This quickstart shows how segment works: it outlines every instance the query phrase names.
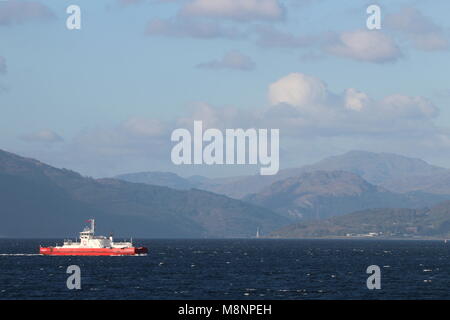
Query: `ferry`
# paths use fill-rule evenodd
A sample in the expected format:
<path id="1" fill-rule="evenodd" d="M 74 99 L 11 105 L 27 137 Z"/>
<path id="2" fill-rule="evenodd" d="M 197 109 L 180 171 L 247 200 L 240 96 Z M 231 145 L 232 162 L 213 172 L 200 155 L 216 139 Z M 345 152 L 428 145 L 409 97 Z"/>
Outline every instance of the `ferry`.
<path id="1" fill-rule="evenodd" d="M 43 255 L 68 256 L 109 256 L 132 255 L 148 254 L 148 249 L 145 247 L 134 247 L 132 241 L 128 242 L 114 242 L 111 234 L 109 237 L 101 236 L 95 236 L 95 219 L 91 219 L 86 222 L 90 222 L 90 226 L 84 228 L 79 237 L 81 241 L 64 240 L 63 245 L 62 246 L 48 247 L 42 247 L 41 245 L 39 252 Z"/>

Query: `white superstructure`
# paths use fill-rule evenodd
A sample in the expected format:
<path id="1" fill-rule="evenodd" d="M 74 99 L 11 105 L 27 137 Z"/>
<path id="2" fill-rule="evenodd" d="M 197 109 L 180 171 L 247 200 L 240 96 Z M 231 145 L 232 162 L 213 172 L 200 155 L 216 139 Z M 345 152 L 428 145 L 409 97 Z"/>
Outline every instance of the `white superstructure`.
<path id="1" fill-rule="evenodd" d="M 81 233 L 80 231 L 80 241 L 64 240 L 63 246 L 55 247 L 58 248 L 94 248 L 129 248 L 133 246 L 132 241 L 128 242 L 114 242 L 111 234 L 109 237 L 101 236 L 95 236 L 95 219 L 91 219 L 87 221 L 90 222 L 90 227 L 85 227 Z"/>

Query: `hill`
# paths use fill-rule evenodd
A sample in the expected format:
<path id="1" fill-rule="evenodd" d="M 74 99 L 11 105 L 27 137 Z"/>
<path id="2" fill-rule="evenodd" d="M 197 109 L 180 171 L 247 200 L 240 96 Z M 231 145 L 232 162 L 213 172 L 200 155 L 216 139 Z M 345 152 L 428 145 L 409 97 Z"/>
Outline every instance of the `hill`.
<path id="1" fill-rule="evenodd" d="M 278 181 L 256 194 L 250 195 L 244 198 L 247 201 L 273 210 L 290 218 L 305 219 L 322 219 L 355 211 L 372 208 L 394 208 L 398 207 L 413 208 L 418 208 L 433 205 L 444 200 L 450 199 L 450 196 L 442 196 L 418 192 L 403 194 L 395 193 L 378 186 L 371 184 L 356 174 L 343 171 L 313 171 L 303 173 L 298 176 Z"/>
<path id="2" fill-rule="evenodd" d="M 0 150 L 0 216 L 2 220 L 0 227 L 0 235 L 11 237 L 56 237 L 74 235 L 78 232 L 83 221 L 91 216 L 96 218 L 102 231 L 114 230 L 117 235 L 131 235 L 137 237 L 248 237 L 253 236 L 257 227 L 267 230 L 272 230 L 288 223 L 287 219 L 267 209 L 209 192 L 198 190 L 176 190 L 166 187 L 127 182 L 114 179 L 94 179 L 82 176 L 74 171 L 55 168 L 33 159 L 26 158 Z"/>
<path id="3" fill-rule="evenodd" d="M 446 201 L 430 208 L 414 209 L 397 208 L 393 209 L 372 209 L 354 212 L 340 216 L 318 221 L 310 221 L 298 223 L 283 228 L 272 233 L 270 236 L 280 238 L 309 238 L 332 237 L 344 237 L 367 236 L 372 232 L 371 236 L 378 237 L 403 237 L 407 238 L 414 237 L 429 237 L 448 238 L 450 235 L 450 201 Z"/>
<path id="4" fill-rule="evenodd" d="M 132 173 L 119 175 L 114 177 L 116 179 L 136 183 L 143 183 L 151 185 L 165 186 L 168 187 L 181 190 L 188 190 L 193 188 L 197 188 L 201 184 L 198 182 L 192 182 L 187 179 L 181 177 L 174 173 L 168 172 L 138 172 L 136 173 Z"/>
<path id="5" fill-rule="evenodd" d="M 399 192 L 422 191 L 427 193 L 444 194 L 450 194 L 450 170 L 445 168 L 432 165 L 420 159 L 407 157 L 390 153 L 376 153 L 364 151 L 351 151 L 344 154 L 327 158 L 312 165 L 303 167 L 303 170 L 342 170 L 354 173 L 360 176 L 372 184 L 378 185 L 395 192 Z"/>
<path id="6" fill-rule="evenodd" d="M 422 191 L 427 193 L 450 194 L 450 170 L 429 164 L 423 160 L 390 153 L 376 153 L 364 151 L 350 151 L 341 155 L 329 157 L 313 164 L 295 168 L 280 170 L 277 175 L 269 176 L 256 175 L 236 177 L 229 179 L 213 179 L 196 187 L 202 189 L 240 199 L 251 194 L 258 193 L 275 182 L 300 175 L 307 172 L 318 171 L 346 171 L 356 174 L 372 184 L 381 186 L 393 192 L 399 192 Z"/>

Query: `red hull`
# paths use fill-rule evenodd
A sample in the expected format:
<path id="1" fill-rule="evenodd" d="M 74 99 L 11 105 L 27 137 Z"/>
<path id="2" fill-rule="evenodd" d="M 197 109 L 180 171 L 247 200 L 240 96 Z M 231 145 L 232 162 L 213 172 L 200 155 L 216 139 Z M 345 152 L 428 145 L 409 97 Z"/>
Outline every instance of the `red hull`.
<path id="1" fill-rule="evenodd" d="M 118 248 L 66 248 L 44 247 L 40 247 L 40 254 L 46 255 L 69 256 L 67 255 L 78 256 L 106 256 L 129 255 L 133 255 L 144 254 L 148 253 L 148 249 L 144 247 Z"/>

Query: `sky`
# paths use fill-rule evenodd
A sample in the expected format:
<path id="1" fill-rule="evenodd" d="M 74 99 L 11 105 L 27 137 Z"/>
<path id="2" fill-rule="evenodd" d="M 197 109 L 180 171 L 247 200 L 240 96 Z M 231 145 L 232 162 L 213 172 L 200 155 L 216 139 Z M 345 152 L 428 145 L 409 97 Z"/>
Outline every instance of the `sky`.
<path id="1" fill-rule="evenodd" d="M 194 120 L 201 120 L 209 128 L 280 128 L 280 168 L 296 167 L 351 150 L 390 152 L 421 158 L 434 164 L 450 167 L 450 20 L 448 16 L 450 4 L 447 0 L 411 1 L 256 0 L 0 0 L 0 149 L 35 158 L 55 166 L 69 168 L 88 176 L 101 177 L 136 171 L 169 171 L 184 175 L 226 176 L 257 173 L 259 166 L 176 166 L 170 161 L 171 133 L 176 128 L 191 128 Z M 381 8 L 381 30 L 369 30 L 366 25 L 367 7 L 374 4 Z M 66 26 L 69 5 L 78 5 L 81 10 L 81 30 L 69 30 Z"/>

